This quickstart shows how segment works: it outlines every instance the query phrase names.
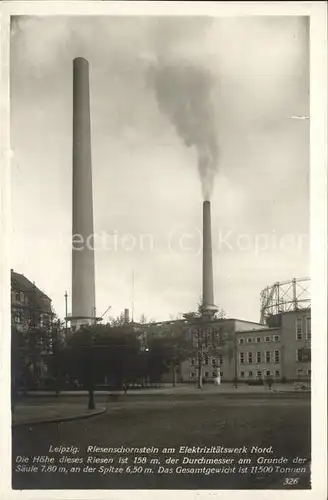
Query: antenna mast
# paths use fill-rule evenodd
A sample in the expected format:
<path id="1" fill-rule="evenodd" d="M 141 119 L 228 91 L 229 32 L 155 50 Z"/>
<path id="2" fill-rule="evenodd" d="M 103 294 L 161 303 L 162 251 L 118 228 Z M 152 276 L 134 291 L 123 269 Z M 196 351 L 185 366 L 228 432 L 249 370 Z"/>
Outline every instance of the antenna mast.
<path id="1" fill-rule="evenodd" d="M 132 270 L 132 301 L 131 314 L 132 322 L 134 322 L 134 304 L 135 286 L 135 278 L 134 267 Z"/>

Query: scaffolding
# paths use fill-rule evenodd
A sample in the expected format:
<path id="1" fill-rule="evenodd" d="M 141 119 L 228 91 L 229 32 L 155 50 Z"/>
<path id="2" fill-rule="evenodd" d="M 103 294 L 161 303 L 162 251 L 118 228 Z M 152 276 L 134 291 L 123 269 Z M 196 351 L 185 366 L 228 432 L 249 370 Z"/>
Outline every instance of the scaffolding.
<path id="1" fill-rule="evenodd" d="M 310 278 L 293 278 L 292 280 L 281 282 L 277 282 L 272 285 L 265 288 L 261 293 L 261 312 L 260 323 L 266 324 L 266 321 L 270 316 L 290 311 L 296 311 L 302 309 L 308 309 L 311 307 L 310 288 Z"/>

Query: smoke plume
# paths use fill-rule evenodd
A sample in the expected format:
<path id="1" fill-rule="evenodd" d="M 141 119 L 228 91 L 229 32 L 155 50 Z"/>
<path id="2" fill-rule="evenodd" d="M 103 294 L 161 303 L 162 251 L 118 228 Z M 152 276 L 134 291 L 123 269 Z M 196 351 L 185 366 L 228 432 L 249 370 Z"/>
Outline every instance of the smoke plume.
<path id="1" fill-rule="evenodd" d="M 158 60 L 152 66 L 151 78 L 159 108 L 166 114 L 175 128 L 177 133 L 188 147 L 194 146 L 197 154 L 198 169 L 201 182 L 203 196 L 205 200 L 210 199 L 215 177 L 218 167 L 218 145 L 215 108 L 212 101 L 212 95 L 214 87 L 214 80 L 209 70 L 201 66 L 179 60 L 170 62 Z"/>

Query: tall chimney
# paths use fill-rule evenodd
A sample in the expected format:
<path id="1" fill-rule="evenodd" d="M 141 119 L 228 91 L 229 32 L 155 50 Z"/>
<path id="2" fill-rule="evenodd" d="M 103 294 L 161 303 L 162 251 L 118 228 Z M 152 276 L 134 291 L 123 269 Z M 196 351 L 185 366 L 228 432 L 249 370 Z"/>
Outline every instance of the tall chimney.
<path id="1" fill-rule="evenodd" d="M 124 309 L 124 323 L 129 323 L 130 321 L 129 313 L 129 309 Z"/>
<path id="2" fill-rule="evenodd" d="M 218 310 L 214 305 L 213 273 L 212 254 L 211 222 L 211 206 L 209 201 L 204 201 L 203 204 L 203 300 L 202 307 L 203 313 L 208 314 L 213 314 Z"/>
<path id="3" fill-rule="evenodd" d="M 88 61 L 82 58 L 75 58 L 73 62 L 73 213 L 72 236 L 72 312 L 71 325 L 77 327 L 83 324 L 91 324 L 95 322 L 95 278 L 94 245 L 93 208 L 91 148 L 90 117 L 89 76 L 89 66 Z"/>

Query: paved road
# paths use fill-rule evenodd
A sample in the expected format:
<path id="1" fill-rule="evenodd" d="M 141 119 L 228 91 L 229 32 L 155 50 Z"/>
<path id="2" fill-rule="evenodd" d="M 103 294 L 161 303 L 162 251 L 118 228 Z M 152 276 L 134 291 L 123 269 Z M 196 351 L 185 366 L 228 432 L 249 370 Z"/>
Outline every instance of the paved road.
<path id="1" fill-rule="evenodd" d="M 87 450 L 87 446 L 116 447 L 157 447 L 160 452 L 140 454 L 148 463 L 152 459 L 159 460 L 167 471 L 174 466 L 165 464 L 165 447 L 175 448 L 169 458 L 181 461 L 183 456 L 177 452 L 180 446 L 201 446 L 246 447 L 246 458 L 253 445 L 268 448 L 273 445 L 273 452 L 270 457 L 285 457 L 290 461 L 297 457 L 305 460 L 306 472 L 285 474 L 296 483 L 289 488 L 309 488 L 310 434 L 310 406 L 308 398 L 290 399 L 286 397 L 277 399 L 256 397 L 245 399 L 218 398 L 156 401 L 115 402 L 107 404 L 107 413 L 91 419 L 23 428 L 14 428 L 13 433 L 13 489 L 72 489 L 130 489 L 156 489 L 242 489 L 283 488 L 284 473 L 237 473 L 203 474 L 158 473 L 158 466 L 139 465 L 154 472 L 137 472 L 129 475 L 112 473 L 100 474 L 98 465 L 93 473 L 72 469 L 72 465 L 64 464 L 69 472 L 15 472 L 17 455 L 32 457 L 39 455 L 54 456 L 57 464 L 62 456 L 82 458 L 84 467 L 90 454 Z M 60 445 L 77 447 L 76 456 L 69 453 L 49 453 L 49 448 Z M 118 454 L 92 452 L 96 458 L 114 457 L 114 466 L 118 467 Z M 133 465 L 133 454 L 123 454 L 122 457 Z M 241 455 L 231 453 L 236 464 Z M 252 457 L 252 464 L 258 455 Z"/>

